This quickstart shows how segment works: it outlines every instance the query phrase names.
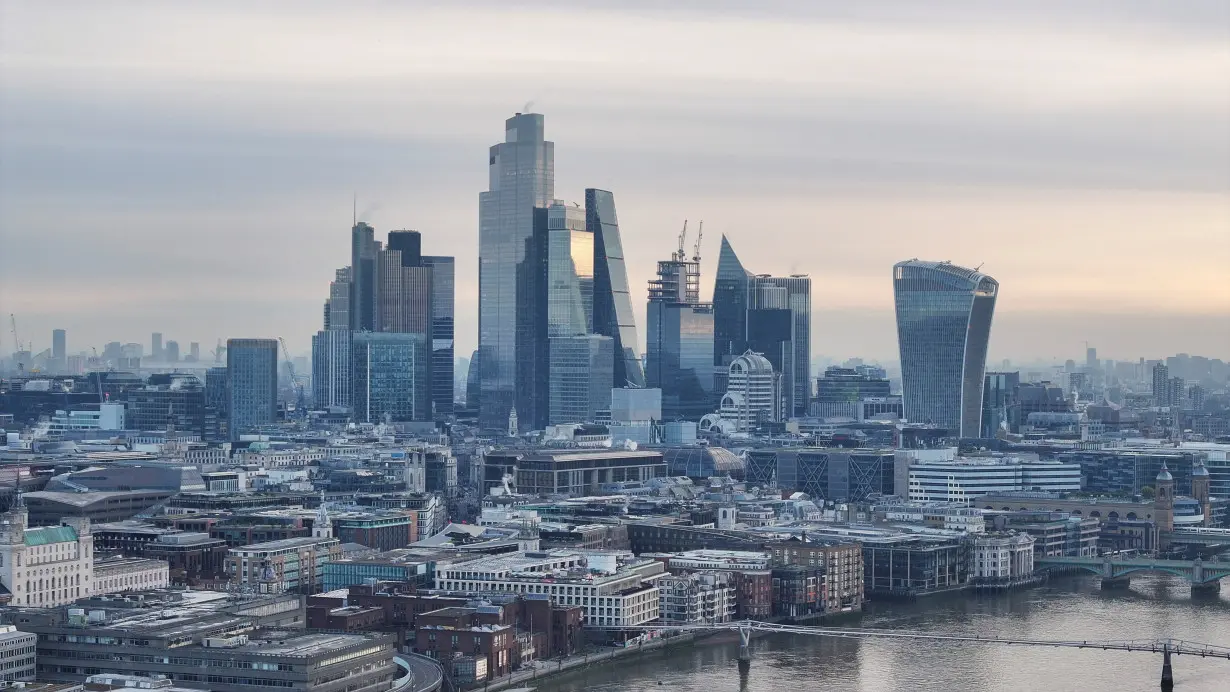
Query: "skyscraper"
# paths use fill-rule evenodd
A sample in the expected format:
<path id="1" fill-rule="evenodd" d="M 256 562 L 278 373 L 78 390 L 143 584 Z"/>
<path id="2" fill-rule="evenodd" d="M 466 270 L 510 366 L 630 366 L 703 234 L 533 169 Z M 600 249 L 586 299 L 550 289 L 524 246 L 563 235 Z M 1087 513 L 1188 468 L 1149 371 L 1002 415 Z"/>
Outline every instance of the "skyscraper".
<path id="1" fill-rule="evenodd" d="M 381 244 L 374 239 L 374 229 L 365 222 L 359 222 L 353 225 L 351 239 L 350 306 L 349 313 L 350 329 L 354 331 L 375 331 L 377 327 L 377 264 Z"/>
<path id="2" fill-rule="evenodd" d="M 340 408 L 347 408 L 351 406 L 352 384 L 351 332 L 339 330 L 322 330 L 312 337 L 312 382 L 313 404 L 317 409 Z"/>
<path id="3" fill-rule="evenodd" d="M 431 356 L 430 371 L 433 408 L 436 416 L 450 415 L 454 412 L 455 324 L 455 259 L 450 256 L 422 256 L 423 264 L 431 268 L 431 321 L 430 334 Z"/>
<path id="4" fill-rule="evenodd" d="M 613 338 L 614 361 L 613 366 L 613 388 L 629 387 L 645 387 L 645 375 L 638 353 L 639 343 L 631 301 L 621 236 L 612 192 L 588 187 L 585 191 L 586 228 L 594 236 L 594 266 L 593 333 Z"/>
<path id="5" fill-rule="evenodd" d="M 479 310 L 480 428 L 505 430 L 511 410 L 518 405 L 518 362 L 536 355 L 531 351 L 539 341 L 535 323 L 539 321 L 529 305 L 518 304 L 520 299 L 533 299 L 533 286 L 519 286 L 518 277 L 529 278 L 537 276 L 537 268 L 526 267 L 527 256 L 532 263 L 535 208 L 546 207 L 554 197 L 554 144 L 544 137 L 544 117 L 540 114 L 518 113 L 506 121 L 504 142 L 491 146 L 489 153 L 489 190 L 480 193 L 479 224 Z"/>
<path id="6" fill-rule="evenodd" d="M 259 427 L 276 422 L 278 367 L 278 341 L 274 339 L 227 339 L 227 375 L 229 394 L 229 428 L 231 440 L 238 439 L 239 435 Z"/>
<path id="7" fill-rule="evenodd" d="M 154 332 L 151 336 L 151 359 L 155 361 L 160 361 L 164 358 L 163 349 L 163 338 L 162 334 L 158 332 Z"/>
<path id="8" fill-rule="evenodd" d="M 681 420 L 697 421 L 704 415 L 714 412 L 718 403 L 715 393 L 714 370 L 714 320 L 713 305 L 699 302 L 699 262 L 687 260 L 682 250 L 672 254 L 672 260 L 658 262 L 658 277 L 650 282 L 647 312 L 647 342 L 646 381 L 648 387 L 662 389 L 662 415 L 664 420 Z"/>
<path id="9" fill-rule="evenodd" d="M 727 238 L 723 235 L 714 290 L 715 367 L 725 374 L 731 361 L 749 348 L 764 355 L 781 375 L 785 415 L 806 415 L 811 392 L 810 368 L 811 286 L 810 278 L 804 275 L 777 277 L 753 274 L 743 266 Z"/>
<path id="10" fill-rule="evenodd" d="M 425 336 L 430 332 L 431 316 L 431 269 L 423 266 L 421 252 L 421 236 L 417 231 L 390 231 L 386 248 L 378 252 L 376 301 L 378 308 L 374 331 L 401 333 L 415 333 Z"/>
<path id="11" fill-rule="evenodd" d="M 324 310 L 323 328 L 328 331 L 346 331 L 350 329 L 351 289 L 351 268 L 347 266 L 336 270 L 334 281 L 330 283 L 329 296 L 325 303 Z"/>
<path id="12" fill-rule="evenodd" d="M 1170 405 L 1170 378 L 1168 366 L 1161 362 L 1159 362 L 1152 367 L 1152 393 L 1155 406 L 1166 406 Z"/>
<path id="13" fill-rule="evenodd" d="M 58 367 L 63 368 L 66 364 L 67 360 L 66 339 L 66 330 L 62 329 L 54 329 L 52 333 L 52 357 Z"/>
<path id="14" fill-rule="evenodd" d="M 911 260 L 894 265 L 894 287 L 905 417 L 912 422 L 935 424 L 963 437 L 977 437 L 980 433 L 985 363 L 994 308 L 999 285 L 994 279 L 977 271 L 942 262 Z"/>
<path id="15" fill-rule="evenodd" d="M 176 340 L 168 340 L 165 345 L 164 350 L 164 359 L 166 362 L 175 363 L 180 360 L 180 354 L 179 345 Z"/>

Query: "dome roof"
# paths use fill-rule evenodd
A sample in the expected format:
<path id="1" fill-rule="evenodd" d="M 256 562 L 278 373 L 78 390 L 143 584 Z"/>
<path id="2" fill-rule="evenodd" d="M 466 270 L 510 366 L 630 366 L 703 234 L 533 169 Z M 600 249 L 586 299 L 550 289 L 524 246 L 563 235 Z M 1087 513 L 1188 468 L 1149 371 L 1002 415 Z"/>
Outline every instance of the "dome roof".
<path id="1" fill-rule="evenodd" d="M 1168 469 L 1164 462 L 1156 478 L 1157 481 L 1172 481 L 1174 480 L 1172 475 Z"/>
<path id="2" fill-rule="evenodd" d="M 744 372 L 751 374 L 770 374 L 774 373 L 772 364 L 761 354 L 749 350 L 732 361 L 730 368 L 731 373 Z"/>
<path id="3" fill-rule="evenodd" d="M 1202 461 L 1197 461 L 1192 470 L 1192 477 L 1209 477 L 1209 472 Z"/>

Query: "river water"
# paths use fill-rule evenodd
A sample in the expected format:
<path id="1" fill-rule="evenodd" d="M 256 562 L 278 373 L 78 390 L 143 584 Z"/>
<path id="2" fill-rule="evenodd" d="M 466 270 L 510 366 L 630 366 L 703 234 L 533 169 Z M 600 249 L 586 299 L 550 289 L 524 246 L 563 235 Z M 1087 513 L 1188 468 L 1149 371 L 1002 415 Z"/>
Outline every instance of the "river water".
<path id="1" fill-rule="evenodd" d="M 897 640 L 850 640 L 798 635 L 769 635 L 752 640 L 753 658 L 749 675 L 742 681 L 736 667 L 737 641 L 721 639 L 607 664 L 535 685 L 542 692 L 670 690 L 685 692 L 784 692 L 819 690 L 838 692 L 1041 692 L 1045 691 L 1124 692 L 1159 690 L 1161 654 Z M 844 625 L 1011 638 L 1085 640 L 1174 638 L 1230 646 L 1230 589 L 1214 599 L 1191 600 L 1188 583 L 1166 577 L 1133 577 L 1130 590 L 1101 592 L 1097 577 L 1065 576 L 1033 589 L 994 595 L 960 594 L 934 597 L 911 603 L 876 603 Z M 1174 658 L 1175 692 L 1230 692 L 1230 661 L 1179 656 Z"/>

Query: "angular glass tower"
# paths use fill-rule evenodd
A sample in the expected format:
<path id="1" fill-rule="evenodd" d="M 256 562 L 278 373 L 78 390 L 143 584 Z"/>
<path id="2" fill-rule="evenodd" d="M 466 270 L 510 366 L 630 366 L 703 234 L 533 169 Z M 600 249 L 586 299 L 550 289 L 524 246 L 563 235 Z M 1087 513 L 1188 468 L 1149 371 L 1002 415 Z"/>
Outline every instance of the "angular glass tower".
<path id="1" fill-rule="evenodd" d="M 533 347 L 539 341 L 535 325 L 541 324 L 535 290 L 519 290 L 518 276 L 529 277 L 537 273 L 524 266 L 528 258 L 532 262 L 535 208 L 546 207 L 554 197 L 554 144 L 544 139 L 544 117 L 540 114 L 517 114 L 506 121 L 504 142 L 491 146 L 489 153 L 489 190 L 480 193 L 479 224 L 479 301 L 480 427 L 489 430 L 506 430 L 510 411 L 516 406 L 518 394 L 518 361 L 524 356 L 533 359 L 534 353 L 518 353 Z M 535 304 L 519 304 L 519 298 Z"/>
<path id="2" fill-rule="evenodd" d="M 650 282 L 647 309 L 647 342 L 646 379 L 648 387 L 662 389 L 662 415 L 664 420 L 681 420 L 696 421 L 717 409 L 714 373 L 714 317 L 712 304 L 700 302 L 698 297 L 699 263 L 684 258 L 681 253 L 674 253 L 671 260 L 658 262 L 658 277 Z"/>
<path id="3" fill-rule="evenodd" d="M 725 235 L 722 236 L 713 297 L 715 348 L 715 367 L 726 369 L 734 358 L 746 351 L 748 296 L 753 275 L 744 268 Z"/>
<path id="4" fill-rule="evenodd" d="M 977 271 L 942 262 L 919 261 L 915 259 L 894 265 L 894 289 L 903 389 L 904 416 L 911 422 L 938 424 L 963 437 L 977 437 L 980 433 L 985 364 L 993 313 L 999 285 L 994 279 Z"/>
<path id="5" fill-rule="evenodd" d="M 628 386 L 640 388 L 645 386 L 645 374 L 637 351 L 639 344 L 629 291 L 627 274 L 613 194 L 604 190 L 590 188 L 585 190 L 586 228 L 594 237 L 594 265 L 593 332 L 614 339 L 613 387 L 620 388 Z"/>

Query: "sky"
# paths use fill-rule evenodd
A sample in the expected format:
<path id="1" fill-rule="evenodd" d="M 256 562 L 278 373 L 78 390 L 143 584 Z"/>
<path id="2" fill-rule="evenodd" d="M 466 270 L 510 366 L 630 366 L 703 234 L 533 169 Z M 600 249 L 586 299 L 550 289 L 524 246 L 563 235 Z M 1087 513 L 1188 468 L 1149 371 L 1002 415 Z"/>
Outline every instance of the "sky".
<path id="1" fill-rule="evenodd" d="M 283 336 L 294 353 L 307 352 L 335 269 L 347 264 L 353 205 L 378 232 L 409 227 L 423 232 L 424 253 L 457 256 L 457 354 L 467 356 L 476 343 L 478 194 L 487 184 L 487 148 L 503 139 L 503 120 L 520 110 L 542 112 L 556 149 L 556 197 L 581 202 L 586 186 L 614 191 L 643 342 L 645 287 L 657 260 L 669 258 L 684 220 L 704 223 L 702 282 L 710 293 L 722 233 L 754 273 L 808 273 L 813 279 L 813 353 L 839 358 L 895 359 L 891 264 L 915 257 L 981 267 L 1001 283 L 988 361 L 1082 358 L 1087 341 L 1106 359 L 1156 358 L 1183 352 L 1230 359 L 1230 5 L 1222 0 L 869 1 L 591 0 L 516 2 L 0 2 L 0 313 L 15 313 L 21 339 L 47 349 L 52 328 L 68 328 L 70 352 L 116 340 L 149 343 L 150 331 L 209 351 L 219 338 Z M 8 328 L 0 334 L 0 352 L 13 350 Z"/>

